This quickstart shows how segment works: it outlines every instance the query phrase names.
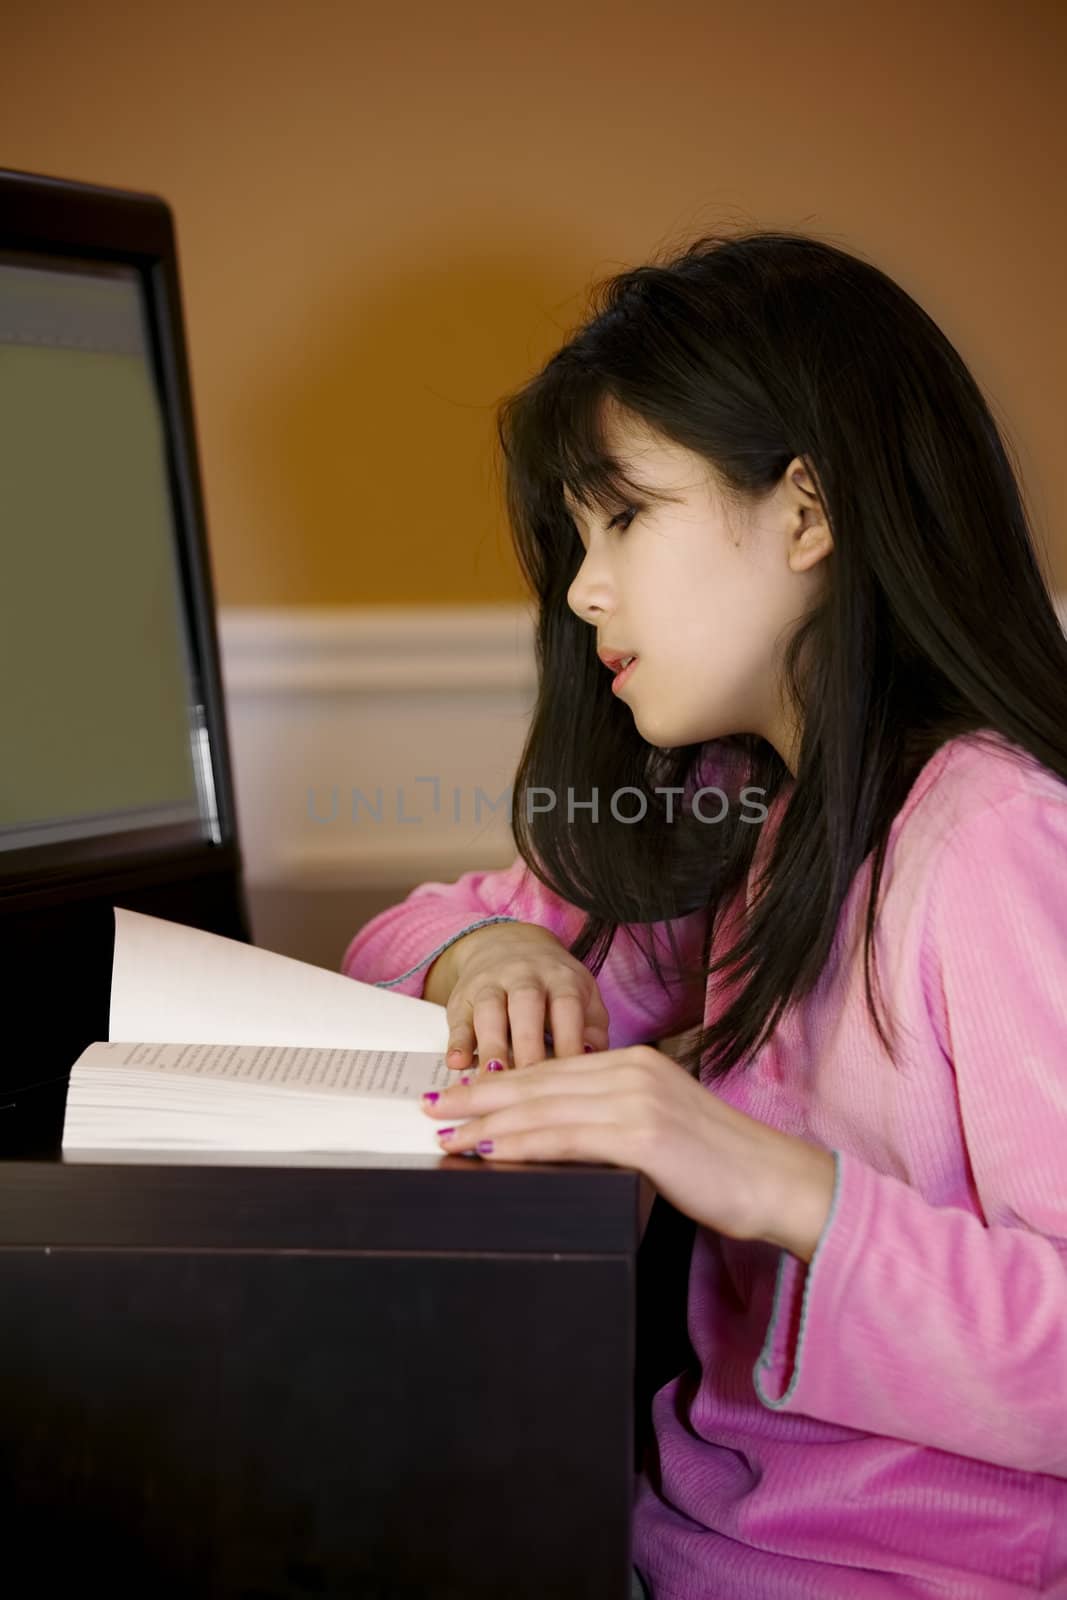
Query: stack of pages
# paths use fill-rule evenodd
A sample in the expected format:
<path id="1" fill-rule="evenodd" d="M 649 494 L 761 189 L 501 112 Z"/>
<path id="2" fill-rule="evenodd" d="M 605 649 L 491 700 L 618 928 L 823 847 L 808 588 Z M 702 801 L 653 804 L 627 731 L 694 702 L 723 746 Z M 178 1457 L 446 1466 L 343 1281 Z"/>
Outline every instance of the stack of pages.
<path id="1" fill-rule="evenodd" d="M 108 1041 L 89 1044 L 72 1067 L 62 1142 L 63 1159 L 113 1159 L 124 1151 L 237 1151 L 442 1153 L 434 1121 L 420 1109 L 422 1092 L 459 1082 L 444 1060 L 449 1032 L 445 1008 L 201 930 L 117 907 Z"/>

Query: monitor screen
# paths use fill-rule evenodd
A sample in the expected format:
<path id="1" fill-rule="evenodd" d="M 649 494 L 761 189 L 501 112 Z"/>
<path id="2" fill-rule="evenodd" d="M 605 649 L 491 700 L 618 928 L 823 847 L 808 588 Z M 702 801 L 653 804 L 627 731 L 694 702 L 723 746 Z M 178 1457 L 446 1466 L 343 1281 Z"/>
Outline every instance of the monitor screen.
<path id="1" fill-rule="evenodd" d="M 164 412 L 154 368 L 144 282 L 133 265 L 0 251 L 0 522 L 3 530 L 0 593 L 0 748 L 0 853 L 66 843 L 78 854 L 78 841 L 115 842 L 117 836 L 219 839 L 210 753 L 188 634 L 188 608 L 183 600 Z"/>

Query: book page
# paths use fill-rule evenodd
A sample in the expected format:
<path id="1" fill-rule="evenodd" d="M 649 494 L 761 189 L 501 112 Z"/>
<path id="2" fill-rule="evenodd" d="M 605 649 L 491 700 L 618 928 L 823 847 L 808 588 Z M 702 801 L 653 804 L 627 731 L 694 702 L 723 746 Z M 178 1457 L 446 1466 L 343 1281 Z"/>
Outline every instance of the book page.
<path id="1" fill-rule="evenodd" d="M 111 1040 L 298 1045 L 337 1049 L 445 1052 L 449 1031 L 445 1008 L 424 1000 L 395 993 L 322 968 L 208 932 L 115 906 L 115 943 L 109 1027 Z"/>
<path id="2" fill-rule="evenodd" d="M 219 1079 L 268 1089 L 393 1099 L 418 1097 L 430 1087 L 447 1088 L 456 1082 L 441 1053 L 274 1045 L 189 1042 L 108 1041 L 91 1044 L 79 1057 L 75 1065 L 79 1079 L 83 1068 L 105 1071 L 109 1067 L 175 1075 L 181 1079 Z"/>

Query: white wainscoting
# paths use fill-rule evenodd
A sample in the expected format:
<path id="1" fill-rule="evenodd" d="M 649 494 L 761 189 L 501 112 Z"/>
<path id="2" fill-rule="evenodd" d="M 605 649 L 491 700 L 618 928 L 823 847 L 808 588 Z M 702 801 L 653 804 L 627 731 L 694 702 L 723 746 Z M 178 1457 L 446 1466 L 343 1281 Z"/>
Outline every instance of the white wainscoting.
<path id="1" fill-rule="evenodd" d="M 219 618 L 220 649 L 247 882 L 320 891 L 388 890 L 430 878 L 452 879 L 469 868 L 504 866 L 514 858 L 506 797 L 522 747 L 536 692 L 532 611 L 523 605 L 449 608 L 221 608 Z M 1067 594 L 1061 594 L 1056 607 L 1067 628 Z M 380 802 L 380 819 L 367 810 Z"/>
<path id="2" fill-rule="evenodd" d="M 248 883 L 325 890 L 376 889 L 433 878 L 450 880 L 469 868 L 505 865 L 514 859 L 507 800 L 537 692 L 531 609 L 512 607 L 220 609 L 220 650 L 245 870 Z"/>

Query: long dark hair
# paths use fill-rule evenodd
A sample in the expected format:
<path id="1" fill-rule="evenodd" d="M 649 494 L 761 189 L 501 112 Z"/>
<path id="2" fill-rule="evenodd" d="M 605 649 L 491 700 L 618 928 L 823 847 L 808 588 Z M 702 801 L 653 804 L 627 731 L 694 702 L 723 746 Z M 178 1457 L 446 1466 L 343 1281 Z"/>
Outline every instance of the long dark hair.
<path id="1" fill-rule="evenodd" d="M 875 912 L 889 829 L 920 769 L 944 742 L 962 734 L 1007 739 L 1067 783 L 1067 735 L 1062 711 L 1067 644 L 1037 558 L 1019 481 L 988 405 L 955 348 L 917 302 L 875 266 L 809 235 L 755 231 L 701 237 L 672 258 L 631 269 L 593 286 L 591 316 L 531 380 L 500 403 L 497 419 L 507 512 L 520 565 L 537 602 L 538 697 L 514 786 L 511 827 L 524 862 L 550 889 L 587 914 L 570 951 L 596 974 L 624 924 L 663 924 L 675 976 L 681 966 L 673 919 L 703 911 L 703 953 L 693 992 L 716 973 L 738 992 L 711 1027 L 703 1028 L 683 1064 L 715 1079 L 760 1049 L 791 1002 L 811 991 L 831 954 L 841 908 L 857 870 L 874 851 L 864 950 L 867 1003 L 891 1062 L 897 1059 L 877 1013 L 871 983 Z M 784 658 L 788 692 L 803 724 L 795 777 L 769 742 L 751 733 L 668 750 L 647 744 L 597 658 L 595 633 L 566 603 L 584 552 L 562 492 L 603 511 L 650 500 L 605 448 L 602 424 L 605 398 L 708 462 L 728 501 L 744 506 L 773 490 L 796 455 L 813 469 L 834 542 L 823 597 L 793 635 Z M 748 787 L 782 815 L 739 939 L 708 962 L 730 906 L 745 886 L 760 834 L 741 796 Z M 729 796 L 727 815 L 716 827 L 695 816 L 689 798 L 704 773 Z M 666 982 L 653 928 L 637 942 L 661 985 Z M 550 809 L 528 799 L 540 788 L 557 799 Z M 598 815 L 581 806 L 600 795 Z"/>

